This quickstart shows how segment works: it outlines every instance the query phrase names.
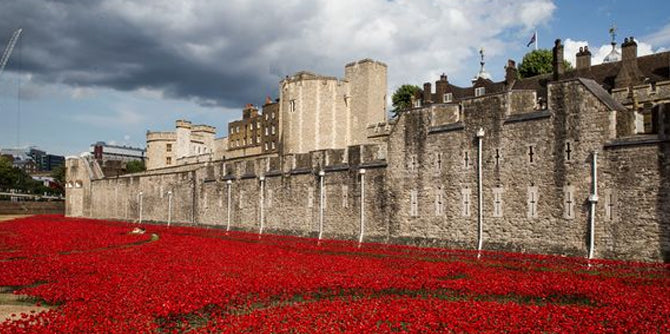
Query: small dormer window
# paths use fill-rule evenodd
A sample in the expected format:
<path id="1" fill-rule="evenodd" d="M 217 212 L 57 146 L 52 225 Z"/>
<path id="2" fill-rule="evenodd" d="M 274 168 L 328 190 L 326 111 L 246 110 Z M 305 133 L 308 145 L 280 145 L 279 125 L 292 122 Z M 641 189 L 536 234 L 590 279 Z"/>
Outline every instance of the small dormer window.
<path id="1" fill-rule="evenodd" d="M 444 103 L 448 103 L 453 101 L 453 94 L 451 93 L 445 93 L 443 97 L 443 99 Z"/>
<path id="2" fill-rule="evenodd" d="M 481 96 L 485 94 L 485 87 L 476 87 L 474 93 L 475 93 L 475 97 L 477 97 Z"/>

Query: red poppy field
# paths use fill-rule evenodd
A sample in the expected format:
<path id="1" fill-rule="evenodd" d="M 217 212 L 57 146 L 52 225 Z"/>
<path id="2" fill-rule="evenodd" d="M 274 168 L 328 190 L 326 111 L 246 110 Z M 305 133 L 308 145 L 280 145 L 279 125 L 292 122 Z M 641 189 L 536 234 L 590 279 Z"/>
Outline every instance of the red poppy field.
<path id="1" fill-rule="evenodd" d="M 142 235 L 128 234 L 137 224 L 46 216 L 36 216 L 0 223 L 0 285 L 36 304 L 51 307 L 48 311 L 30 313 L 0 324 L 1 333 L 143 333 L 221 332 L 276 333 L 340 333 L 381 332 L 421 333 L 439 332 L 582 333 L 616 333 L 621 332 L 670 333 L 670 265 L 648 264 L 608 261 L 592 261 L 590 265 L 583 259 L 493 252 L 484 252 L 478 260 L 476 252 L 370 244 L 336 241 L 317 242 L 313 239 L 231 232 L 214 229 L 144 225 L 147 233 Z"/>

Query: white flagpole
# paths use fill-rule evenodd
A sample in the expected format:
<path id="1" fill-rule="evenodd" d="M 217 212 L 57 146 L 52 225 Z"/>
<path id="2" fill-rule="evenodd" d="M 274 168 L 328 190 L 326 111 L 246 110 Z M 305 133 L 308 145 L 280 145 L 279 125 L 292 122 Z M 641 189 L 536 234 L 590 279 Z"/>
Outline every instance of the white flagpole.
<path id="1" fill-rule="evenodd" d="M 535 32 L 535 50 L 538 50 L 538 38 L 537 29 Z"/>

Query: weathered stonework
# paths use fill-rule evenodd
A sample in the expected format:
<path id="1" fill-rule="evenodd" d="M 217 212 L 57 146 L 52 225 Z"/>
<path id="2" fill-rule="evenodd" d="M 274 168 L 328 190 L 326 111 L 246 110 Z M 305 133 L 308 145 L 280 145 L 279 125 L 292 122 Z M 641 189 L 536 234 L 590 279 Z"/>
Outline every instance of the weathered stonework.
<path id="1" fill-rule="evenodd" d="M 332 112 L 321 98 L 344 95 L 342 80 L 312 77 L 285 81 L 284 98 L 295 96 L 305 103 L 301 121 L 284 114 L 291 104 L 285 98 L 279 102 L 285 147 L 294 147 L 274 155 L 244 156 L 188 164 L 106 179 L 96 172 L 95 162 L 82 158 L 67 159 L 66 215 L 73 216 L 207 225 L 262 233 L 277 233 L 326 238 L 414 244 L 477 249 L 479 240 L 478 228 L 481 222 L 483 249 L 571 255 L 587 257 L 591 250 L 596 258 L 656 261 L 670 261 L 670 130 L 667 103 L 666 81 L 657 81 L 654 95 L 649 87 L 613 88 L 611 95 L 600 83 L 565 72 L 566 79 L 546 81 L 541 88 L 532 88 L 538 81 L 506 82 L 497 86 L 478 80 L 487 92 L 479 97 L 449 85 L 445 75 L 436 85 L 438 94 L 423 94 L 435 101 L 442 101 L 447 93 L 455 94 L 451 103 L 431 103 L 406 111 L 389 123 L 369 116 L 366 125 L 355 131 L 361 142 L 353 145 L 338 132 L 326 136 L 310 112 L 320 108 Z M 634 123 L 640 108 L 655 115 L 643 132 Z M 645 105 L 641 107 L 629 97 L 632 90 Z M 313 138 L 302 142 L 292 142 L 293 135 Z M 589 70 L 589 63 L 584 61 L 579 70 Z M 481 166 L 481 190 L 479 186 L 478 167 Z M 318 131 L 319 137 L 302 131 Z M 326 142 L 336 141 L 335 150 Z M 301 129 L 311 123 L 312 130 Z M 481 161 L 478 153 L 481 139 Z"/>

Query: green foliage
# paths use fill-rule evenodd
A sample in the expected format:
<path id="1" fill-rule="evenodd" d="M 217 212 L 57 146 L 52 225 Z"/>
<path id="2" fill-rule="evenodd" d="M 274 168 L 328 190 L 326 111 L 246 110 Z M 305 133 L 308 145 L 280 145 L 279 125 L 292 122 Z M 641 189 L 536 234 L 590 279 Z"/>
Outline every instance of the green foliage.
<path id="1" fill-rule="evenodd" d="M 11 160 L 4 158 L 0 158 L 0 191 L 8 191 L 12 189 L 25 193 L 37 194 L 50 193 L 57 193 L 57 191 L 44 186 L 42 182 L 35 180 L 28 174 L 22 170 L 13 166 Z"/>
<path id="2" fill-rule="evenodd" d="M 552 65 L 553 56 L 551 50 L 545 49 L 537 49 L 539 50 L 534 50 L 526 54 L 523 58 L 519 68 L 519 73 L 523 79 L 541 74 L 552 73 L 553 70 Z M 565 70 L 568 70 L 572 69 L 572 65 L 564 59 L 563 64 Z"/>
<path id="3" fill-rule="evenodd" d="M 53 168 L 51 172 L 51 177 L 60 185 L 64 185 L 65 183 L 65 167 L 63 166 L 58 166 L 54 168 Z"/>
<path id="4" fill-rule="evenodd" d="M 392 104 L 394 108 L 392 111 L 395 118 L 401 110 L 407 109 L 412 107 L 412 98 L 415 94 L 421 90 L 418 86 L 414 85 L 404 84 L 395 91 L 392 96 Z"/>
<path id="5" fill-rule="evenodd" d="M 134 173 L 141 172 L 146 170 L 146 167 L 143 161 L 135 160 L 127 162 L 126 167 L 126 172 L 129 173 Z"/>

